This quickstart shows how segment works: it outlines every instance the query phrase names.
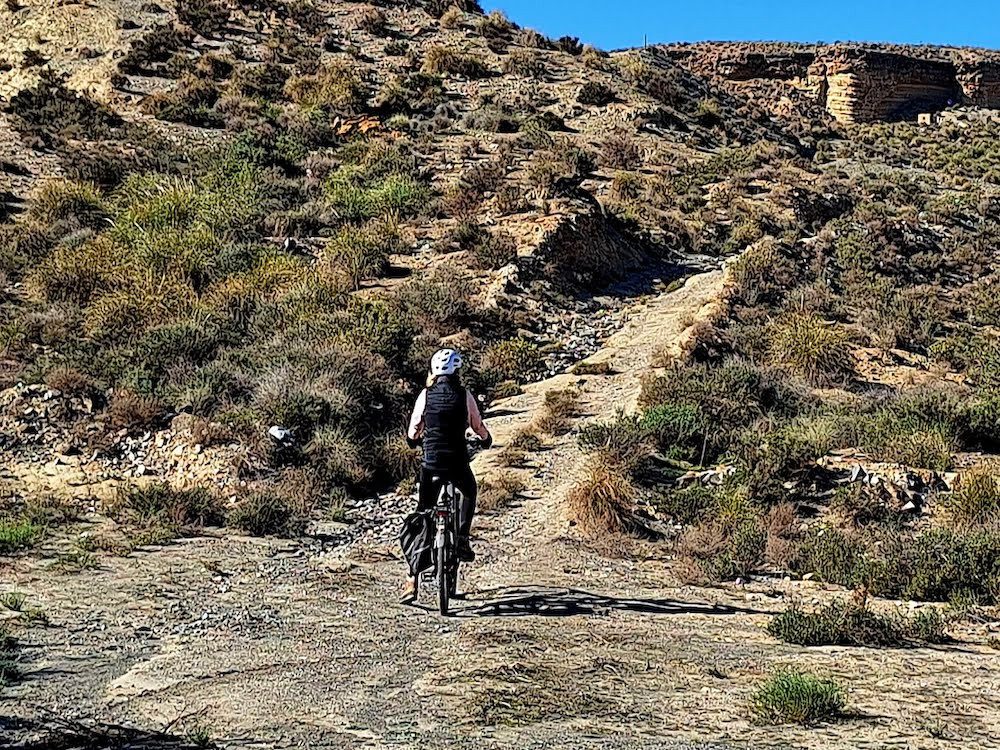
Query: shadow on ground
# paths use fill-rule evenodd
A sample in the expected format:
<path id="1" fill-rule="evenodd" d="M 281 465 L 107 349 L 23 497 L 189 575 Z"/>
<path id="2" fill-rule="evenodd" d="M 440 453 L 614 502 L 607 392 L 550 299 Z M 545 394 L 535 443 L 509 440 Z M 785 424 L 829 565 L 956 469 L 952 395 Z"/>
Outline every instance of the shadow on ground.
<path id="1" fill-rule="evenodd" d="M 86 723 L 67 720 L 53 715 L 47 715 L 40 718 L 13 718 L 0 715 L 0 747 L 18 750 L 177 750 L 194 749 L 202 745 L 196 740 L 171 733 L 169 727 L 160 731 L 93 722 Z"/>
<path id="2" fill-rule="evenodd" d="M 760 611 L 723 605 L 665 599 L 621 598 L 596 594 L 573 589 L 523 588 L 512 588 L 480 593 L 488 594 L 499 593 L 498 598 L 455 612 L 458 617 L 504 617 L 527 616 L 560 617 L 607 614 L 614 611 L 627 612 L 648 615 L 713 615 L 766 614 Z"/>

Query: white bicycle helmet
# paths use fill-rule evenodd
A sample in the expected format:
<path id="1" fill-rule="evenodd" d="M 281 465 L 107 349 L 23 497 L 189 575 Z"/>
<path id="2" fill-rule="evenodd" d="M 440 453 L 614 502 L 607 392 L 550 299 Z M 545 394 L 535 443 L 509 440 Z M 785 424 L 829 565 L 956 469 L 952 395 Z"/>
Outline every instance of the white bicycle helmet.
<path id="1" fill-rule="evenodd" d="M 432 376 L 452 375 L 463 366 L 463 361 L 461 355 L 456 351 L 452 349 L 442 349 L 435 353 L 431 359 L 430 368 L 430 372 Z"/>

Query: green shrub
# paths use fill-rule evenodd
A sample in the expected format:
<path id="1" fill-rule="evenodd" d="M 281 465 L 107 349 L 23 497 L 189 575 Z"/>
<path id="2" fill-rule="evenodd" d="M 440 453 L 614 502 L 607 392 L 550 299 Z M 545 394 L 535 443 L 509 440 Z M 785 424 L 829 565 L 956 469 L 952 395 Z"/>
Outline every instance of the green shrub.
<path id="1" fill-rule="evenodd" d="M 304 532 L 308 522 L 308 516 L 293 502 L 273 492 L 261 491 L 251 493 L 240 500 L 230 513 L 229 522 L 232 527 L 256 536 L 272 535 L 290 537 L 300 536 Z"/>
<path id="2" fill-rule="evenodd" d="M 333 174 L 326 182 L 325 191 L 330 205 L 343 220 L 360 221 L 393 214 L 404 216 L 415 214 L 427 201 L 428 189 L 409 174 L 392 173 L 383 177 L 375 178 L 358 170 L 344 167 Z"/>
<path id="3" fill-rule="evenodd" d="M 771 358 L 777 364 L 786 367 L 817 385 L 841 382 L 852 374 L 854 369 L 846 332 L 839 325 L 827 323 L 814 314 L 793 314 L 773 325 L 771 331 Z"/>
<path id="4" fill-rule="evenodd" d="M 280 65 L 272 63 L 266 63 L 252 66 L 242 66 L 237 69 L 232 80 L 232 87 L 235 92 L 245 97 L 252 99 L 258 98 L 266 100 L 275 100 L 280 98 L 283 93 L 283 89 L 290 75 L 289 71 Z"/>
<path id="5" fill-rule="evenodd" d="M 41 537 L 43 532 L 41 528 L 24 519 L 6 518 L 0 517 L 0 555 L 9 555 L 33 547 Z"/>
<path id="6" fill-rule="evenodd" d="M 18 661 L 10 651 L 0 651 L 0 688 L 8 687 L 19 683 L 24 677 L 24 673 Z"/>
<path id="7" fill-rule="evenodd" d="M 793 563 L 794 569 L 803 574 L 813 574 L 822 581 L 841 584 L 852 588 L 861 585 L 859 578 L 865 554 L 864 542 L 855 534 L 831 527 L 813 527 L 810 531 L 799 550 L 797 558 Z"/>
<path id="8" fill-rule="evenodd" d="M 715 366 L 703 364 L 672 363 L 662 375 L 651 375 L 644 378 L 639 403 L 640 409 L 649 410 L 663 404 L 677 404 L 697 407 L 704 416 L 705 423 L 713 428 L 705 436 L 706 460 L 714 461 L 729 449 L 731 442 L 746 428 L 766 416 L 778 417 L 794 413 L 803 407 L 803 396 L 791 387 L 777 373 L 739 359 L 727 359 Z"/>
<path id="9" fill-rule="evenodd" d="M 961 475 L 955 485 L 954 490 L 945 500 L 945 506 L 949 512 L 952 521 L 959 526 L 970 528 L 985 526 L 995 526 L 1000 520 L 1000 489 L 995 475 L 986 467 L 971 470 Z"/>
<path id="10" fill-rule="evenodd" d="M 470 277 L 453 268 L 439 267 L 429 273 L 409 281 L 398 290 L 394 300 L 406 318 L 412 321 L 416 329 L 437 336 L 443 337 L 456 333 L 469 322 L 473 314 L 472 299 L 475 287 Z"/>
<path id="11" fill-rule="evenodd" d="M 164 483 L 152 483 L 147 485 L 135 486 L 121 490 L 107 510 L 116 519 L 143 527 L 165 527 L 182 529 L 186 527 L 219 526 L 225 524 L 225 513 L 221 501 L 204 488 L 197 488 L 177 490 Z"/>
<path id="12" fill-rule="evenodd" d="M 785 642 L 806 646 L 824 646 L 831 645 L 873 647 L 886 647 L 943 642 L 946 638 L 944 630 L 945 621 L 939 610 L 932 608 L 922 610 L 915 615 L 880 613 L 873 611 L 865 603 L 837 601 L 810 612 L 795 604 L 784 612 L 772 618 L 768 625 L 768 633 Z"/>
<path id="13" fill-rule="evenodd" d="M 985 530 L 968 531 L 938 528 L 911 534 L 895 532 L 850 532 L 827 527 L 810 530 L 790 567 L 800 573 L 812 573 L 822 580 L 852 588 L 865 587 L 872 595 L 927 601 L 948 601 L 957 596 L 969 596 L 988 603 L 995 602 L 1000 594 L 1000 533 Z"/>
<path id="14" fill-rule="evenodd" d="M 519 337 L 494 344 L 487 349 L 483 357 L 482 370 L 490 375 L 490 379 L 495 383 L 505 380 L 512 380 L 520 383 L 524 383 L 541 373 L 544 367 L 544 361 L 536 344 L 527 339 Z"/>
<path id="15" fill-rule="evenodd" d="M 369 478 L 364 448 L 353 435 L 341 426 L 325 426 L 318 429 L 306 448 L 306 454 L 329 483 L 356 486 L 364 484 Z"/>
<path id="16" fill-rule="evenodd" d="M 653 501 L 654 506 L 658 512 L 668 515 L 674 522 L 686 525 L 696 524 L 706 519 L 717 507 L 716 491 L 712 488 L 699 484 L 694 484 L 689 487 L 679 490 L 664 490 L 657 494 Z"/>
<path id="17" fill-rule="evenodd" d="M 653 442 L 647 432 L 641 426 L 638 415 L 626 415 L 620 414 L 613 420 L 606 423 L 593 422 L 585 425 L 580 429 L 577 437 L 580 448 L 586 452 L 595 452 L 605 454 L 615 461 L 634 471 L 647 459 L 654 448 Z"/>
<path id="18" fill-rule="evenodd" d="M 735 286 L 734 295 L 734 302 L 745 307 L 755 307 L 759 305 L 776 306 L 785 298 L 786 294 L 795 287 L 798 275 L 795 265 L 787 256 L 783 248 L 774 242 L 764 241 L 751 247 L 732 263 L 729 269 L 730 276 Z"/>
<path id="19" fill-rule="evenodd" d="M 83 227 L 98 228 L 105 224 L 107 213 L 101 196 L 93 186 L 85 183 L 56 179 L 45 181 L 33 196 L 28 215 L 41 225 L 69 224 L 71 228 Z"/>
<path id="20" fill-rule="evenodd" d="M 401 238 L 394 222 L 373 220 L 362 226 L 347 225 L 343 227 L 328 241 L 320 261 L 344 272 L 356 288 L 363 280 L 384 275 L 389 268 L 389 255 L 401 250 Z"/>
<path id="21" fill-rule="evenodd" d="M 440 76 L 418 72 L 390 79 L 379 91 L 374 101 L 375 106 L 384 112 L 405 114 L 430 113 L 440 104 L 447 100 Z"/>
<path id="22" fill-rule="evenodd" d="M 697 448 L 707 428 L 705 416 L 698 405 L 693 404 L 677 403 L 662 403 L 644 412 L 640 424 L 641 429 L 654 438 L 659 448 L 662 452 L 682 458 L 691 457 L 691 450 Z"/>
<path id="23" fill-rule="evenodd" d="M 409 51 L 409 43 L 404 40 L 391 40 L 384 45 L 383 50 L 385 55 L 393 57 L 401 57 L 406 55 Z"/>
<path id="24" fill-rule="evenodd" d="M 606 85 L 595 81 L 588 81 L 579 89 L 576 100 L 582 104 L 602 107 L 616 100 L 617 96 L 615 91 Z"/>
<path id="25" fill-rule="evenodd" d="M 837 718 L 843 711 L 846 705 L 846 691 L 834 681 L 819 678 L 814 675 L 792 668 L 783 668 L 775 671 L 758 689 L 749 700 L 754 722 L 771 725 L 793 723 L 812 725 Z"/>

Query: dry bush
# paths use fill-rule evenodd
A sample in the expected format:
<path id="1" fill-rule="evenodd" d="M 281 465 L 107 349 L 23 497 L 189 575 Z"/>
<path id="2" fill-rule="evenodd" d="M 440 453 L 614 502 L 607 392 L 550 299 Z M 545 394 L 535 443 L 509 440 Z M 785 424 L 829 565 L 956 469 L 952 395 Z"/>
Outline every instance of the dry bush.
<path id="1" fill-rule="evenodd" d="M 442 46 L 436 46 L 429 49 L 423 61 L 422 72 L 434 75 L 442 75 L 446 74 L 459 75 L 472 79 L 489 77 L 490 72 L 482 59 L 472 54 L 463 53 L 459 51 Z"/>
<path id="2" fill-rule="evenodd" d="M 494 205 L 498 214 L 505 216 L 524 212 L 528 209 L 530 205 L 522 187 L 514 185 L 506 185 L 499 188 L 494 199 Z"/>
<path id="3" fill-rule="evenodd" d="M 369 7 L 362 11 L 357 22 L 358 27 L 375 36 L 385 36 L 388 32 L 388 23 L 386 15 L 381 9 L 374 7 Z"/>
<path id="4" fill-rule="evenodd" d="M 308 516 L 297 503 L 282 496 L 273 491 L 263 490 L 249 493 L 240 500 L 229 516 L 229 523 L 232 527 L 256 536 L 274 535 L 288 537 L 299 536 L 304 532 L 308 522 Z"/>
<path id="5" fill-rule="evenodd" d="M 771 509 L 768 519 L 767 541 L 765 551 L 765 558 L 769 564 L 780 570 L 787 570 L 797 555 L 798 549 L 799 523 L 794 504 L 790 503 L 784 503 Z"/>
<path id="6" fill-rule="evenodd" d="M 477 25 L 477 31 L 483 36 L 489 38 L 508 37 L 515 28 L 514 24 L 510 21 L 502 11 L 498 10 L 494 10 L 489 15 L 482 18 Z"/>
<path id="7" fill-rule="evenodd" d="M 380 463 L 388 473 L 391 479 L 397 482 L 410 478 L 415 477 L 420 465 L 420 450 L 410 448 L 402 435 L 392 435 L 385 438 L 381 447 L 380 458 Z"/>
<path id="8" fill-rule="evenodd" d="M 483 481 L 480 487 L 477 500 L 477 509 L 486 512 L 495 512 L 509 507 L 525 489 L 525 483 L 517 476 L 509 472 L 501 474 L 494 479 Z"/>
<path id="9" fill-rule="evenodd" d="M 509 444 L 497 453 L 497 462 L 502 466 L 509 468 L 519 468 L 525 466 L 528 456 L 526 452 L 522 449 Z"/>
<path id="10" fill-rule="evenodd" d="M 217 0 L 178 0 L 177 7 L 178 20 L 203 36 L 209 38 L 226 29 L 230 19 L 230 11 L 226 4 Z"/>
<path id="11" fill-rule="evenodd" d="M 606 53 L 590 45 L 586 45 L 582 53 L 581 58 L 582 62 L 588 67 L 596 70 L 607 71 L 611 68 L 609 57 Z"/>
<path id="12" fill-rule="evenodd" d="M 452 6 L 443 13 L 440 18 L 441 27 L 448 29 L 458 28 L 462 23 L 464 19 L 464 14 L 458 7 Z"/>
<path id="13" fill-rule="evenodd" d="M 234 442 L 237 438 L 233 430 L 226 425 L 203 418 L 197 418 L 192 421 L 190 430 L 192 442 L 199 444 L 206 448 L 216 446 L 225 445 Z"/>
<path id="14" fill-rule="evenodd" d="M 116 429 L 123 429 L 144 428 L 153 424 L 163 413 L 163 408 L 155 399 L 139 395 L 132 391 L 123 389 L 124 390 L 116 390 L 111 399 L 109 409 L 110 425 Z"/>
<path id="15" fill-rule="evenodd" d="M 199 528 L 203 526 L 219 526 L 225 522 L 225 511 L 220 500 L 204 488 L 175 489 L 164 483 L 154 483 L 125 488 L 110 502 L 107 509 L 110 515 L 117 520 L 145 528 L 157 527 L 178 532 L 183 529 Z"/>
<path id="16" fill-rule="evenodd" d="M 614 373 L 614 372 L 609 362 L 592 362 L 582 361 L 575 364 L 571 370 L 571 374 L 584 376 L 588 375 L 601 376 L 606 376 Z"/>
<path id="17" fill-rule="evenodd" d="M 605 166 L 615 169 L 630 171 L 639 168 L 642 164 L 642 154 L 634 137 L 625 131 L 619 130 L 607 136 L 603 142 L 601 150 L 601 159 Z"/>
<path id="18" fill-rule="evenodd" d="M 537 452 L 543 449 L 543 443 L 541 438 L 537 432 L 530 428 L 523 428 L 516 433 L 510 440 L 510 445 L 528 452 Z"/>
<path id="19" fill-rule="evenodd" d="M 313 75 L 301 76 L 290 78 L 284 83 L 284 94 L 293 102 L 308 107 L 322 107 L 338 112 L 356 112 L 366 103 L 367 90 L 355 67 L 348 63 L 340 61 L 332 61 L 327 63 Z"/>
<path id="20" fill-rule="evenodd" d="M 637 497 L 637 490 L 624 466 L 620 463 L 598 454 L 588 465 L 586 477 L 571 490 L 568 497 L 570 512 L 585 532 L 593 534 L 618 533 L 633 529 Z"/>
<path id="21" fill-rule="evenodd" d="M 543 411 L 535 421 L 535 427 L 542 432 L 553 435 L 565 434 L 570 428 L 572 418 L 578 414 L 580 399 L 580 392 L 575 389 L 554 389 L 546 392 Z"/>
<path id="22" fill-rule="evenodd" d="M 534 29 L 526 28 L 520 28 L 514 35 L 513 39 L 514 43 L 520 46 L 539 49 L 548 49 L 550 46 L 548 39 L 542 34 Z"/>
<path id="23" fill-rule="evenodd" d="M 48 387 L 68 395 L 87 395 L 96 392 L 96 383 L 87 375 L 72 367 L 66 366 L 58 366 L 45 375 L 45 382 Z"/>
<path id="24" fill-rule="evenodd" d="M 471 249 L 476 266 L 482 269 L 497 270 L 515 262 L 518 256 L 516 240 L 509 233 L 501 231 L 486 234 Z"/>
<path id="25" fill-rule="evenodd" d="M 531 78 L 544 79 L 548 72 L 545 60 L 542 55 L 530 50 L 513 50 L 504 60 L 503 69 L 505 73 Z"/>

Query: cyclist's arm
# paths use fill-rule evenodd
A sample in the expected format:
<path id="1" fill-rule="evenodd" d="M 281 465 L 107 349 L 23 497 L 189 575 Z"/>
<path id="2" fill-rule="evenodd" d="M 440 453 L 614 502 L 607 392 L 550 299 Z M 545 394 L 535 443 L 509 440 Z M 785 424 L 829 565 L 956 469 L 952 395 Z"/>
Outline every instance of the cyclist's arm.
<path id="1" fill-rule="evenodd" d="M 417 441 L 422 438 L 424 423 L 424 416 L 426 405 L 426 389 L 420 393 L 417 399 L 410 419 L 407 434 L 408 441 Z"/>
<path id="2" fill-rule="evenodd" d="M 487 427 L 484 422 L 476 400 L 471 391 L 467 391 L 467 401 L 468 425 L 479 438 L 485 442 L 491 441 L 491 435 Z"/>

